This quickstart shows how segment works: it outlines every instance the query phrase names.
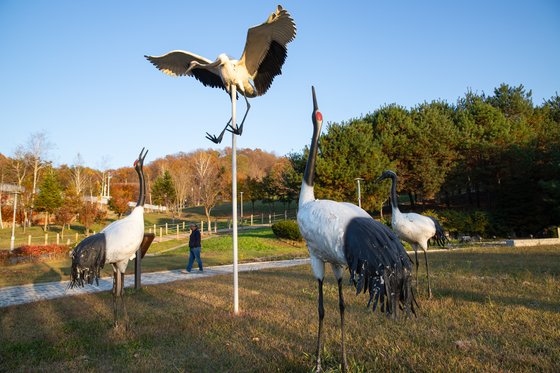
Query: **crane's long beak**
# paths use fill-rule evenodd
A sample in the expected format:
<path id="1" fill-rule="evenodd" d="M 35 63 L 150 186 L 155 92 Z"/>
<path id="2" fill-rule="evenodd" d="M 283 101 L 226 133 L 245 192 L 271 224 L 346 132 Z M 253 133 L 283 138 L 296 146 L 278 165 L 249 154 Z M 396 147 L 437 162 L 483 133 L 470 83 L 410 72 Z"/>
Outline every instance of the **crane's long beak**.
<path id="1" fill-rule="evenodd" d="M 143 147 L 139 155 L 138 160 L 139 161 L 142 166 L 143 164 L 143 162 L 148 152 L 148 150 L 146 150 L 145 154 L 144 152 L 145 148 Z"/>
<path id="2" fill-rule="evenodd" d="M 374 183 L 377 183 L 387 178 L 386 176 L 382 175 L 380 176 L 374 180 Z"/>
<path id="3" fill-rule="evenodd" d="M 315 90 L 314 86 L 312 86 L 312 92 L 313 104 L 313 108 L 314 112 L 318 110 L 318 106 L 316 97 Z"/>

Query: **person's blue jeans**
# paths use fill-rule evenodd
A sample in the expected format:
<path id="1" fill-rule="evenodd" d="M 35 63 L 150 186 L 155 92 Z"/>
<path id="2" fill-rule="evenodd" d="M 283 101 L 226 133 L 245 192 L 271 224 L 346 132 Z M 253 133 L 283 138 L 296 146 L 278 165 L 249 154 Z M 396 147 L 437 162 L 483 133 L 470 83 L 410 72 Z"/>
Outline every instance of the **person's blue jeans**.
<path id="1" fill-rule="evenodd" d="M 195 258 L 196 258 L 199 268 L 200 271 L 203 271 L 203 267 L 200 255 L 201 251 L 201 247 L 196 247 L 194 248 L 190 248 L 190 254 L 188 264 L 186 268 L 187 271 L 190 272 L 192 268 Z"/>

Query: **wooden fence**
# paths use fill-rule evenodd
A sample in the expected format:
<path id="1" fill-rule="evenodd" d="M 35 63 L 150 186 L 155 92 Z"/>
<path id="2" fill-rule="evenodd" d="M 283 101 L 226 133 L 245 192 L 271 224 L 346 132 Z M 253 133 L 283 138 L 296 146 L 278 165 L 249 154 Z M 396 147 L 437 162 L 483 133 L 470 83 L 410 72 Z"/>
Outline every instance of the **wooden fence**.
<path id="1" fill-rule="evenodd" d="M 24 234 L 20 232 L 16 232 L 14 243 L 14 247 L 19 247 L 25 245 L 39 245 L 60 244 L 73 245 L 82 240 L 86 235 L 73 232 L 65 232 L 64 234 L 55 232 L 49 232 L 39 235 Z M 156 242 L 185 237 L 190 233 L 189 224 L 184 221 L 177 223 L 173 223 L 169 222 L 162 224 L 145 225 L 145 233 L 156 233 Z M 247 215 L 238 218 L 238 224 L 239 228 L 251 226 L 267 226 L 271 225 L 275 222 L 288 219 L 296 219 L 297 210 L 285 210 L 284 213 L 270 214 L 263 213 L 252 215 Z M 232 223 L 231 218 L 212 218 L 209 225 L 206 219 L 196 222 L 203 235 L 227 234 L 232 228 Z M 0 249 L 10 249 L 11 234 L 2 234 L 0 237 Z M 93 230 L 92 234 L 97 233 Z"/>

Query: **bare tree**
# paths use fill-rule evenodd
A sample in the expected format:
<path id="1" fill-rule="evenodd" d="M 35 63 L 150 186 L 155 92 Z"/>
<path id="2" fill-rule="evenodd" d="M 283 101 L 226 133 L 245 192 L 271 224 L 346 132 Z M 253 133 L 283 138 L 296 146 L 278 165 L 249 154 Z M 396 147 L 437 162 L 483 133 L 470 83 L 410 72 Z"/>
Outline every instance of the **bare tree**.
<path id="1" fill-rule="evenodd" d="M 31 198 L 30 219 L 32 222 L 34 203 L 39 175 L 39 171 L 50 163 L 46 160 L 49 151 L 54 145 L 49 141 L 45 132 L 37 132 L 30 135 L 26 144 L 25 149 L 33 174 L 33 178 Z"/>
<path id="2" fill-rule="evenodd" d="M 27 174 L 29 170 L 30 163 L 28 155 L 21 144 L 16 149 L 13 157 L 11 160 L 11 168 L 13 176 L 15 179 L 20 190 Z M 24 211 L 24 221 L 28 221 L 27 211 Z M 20 202 L 24 207 L 25 203 Z M 25 222 L 23 225 L 25 232 Z M 22 198 L 20 201 L 24 199 Z"/>
<path id="3" fill-rule="evenodd" d="M 84 171 L 86 170 L 83 165 L 84 161 L 80 153 L 79 152 L 74 160 L 74 165 L 70 168 L 73 185 L 77 195 L 82 196 L 88 182 L 88 177 Z"/>
<path id="4" fill-rule="evenodd" d="M 194 153 L 191 164 L 191 168 L 194 180 L 199 189 L 201 203 L 204 207 L 208 223 L 208 227 L 210 227 L 210 216 L 212 208 L 216 205 L 219 196 L 223 188 L 223 177 L 222 179 L 223 170 L 219 165 L 217 153 L 212 151 L 203 151 L 201 150 Z"/>
<path id="5" fill-rule="evenodd" d="M 191 161 L 191 157 L 181 152 L 170 160 L 169 171 L 172 177 L 176 192 L 176 202 L 178 211 L 182 211 L 185 206 L 185 202 L 189 196 L 194 184 L 193 176 L 189 173 Z"/>

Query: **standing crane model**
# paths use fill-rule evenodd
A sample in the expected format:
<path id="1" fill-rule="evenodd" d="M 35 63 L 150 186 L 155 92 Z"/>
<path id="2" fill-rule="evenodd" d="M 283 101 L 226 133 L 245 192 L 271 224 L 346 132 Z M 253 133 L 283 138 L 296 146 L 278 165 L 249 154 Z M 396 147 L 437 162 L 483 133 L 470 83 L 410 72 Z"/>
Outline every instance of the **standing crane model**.
<path id="1" fill-rule="evenodd" d="M 265 94 L 270 87 L 274 78 L 281 73 L 281 69 L 287 57 L 287 44 L 295 38 L 296 32 L 295 24 L 289 13 L 279 5 L 265 22 L 248 30 L 245 47 L 242 55 L 239 60 L 232 59 L 222 52 L 214 62 L 206 58 L 193 53 L 179 50 L 172 51 L 162 56 L 144 56 L 162 72 L 172 76 L 193 76 L 205 86 L 224 89 L 231 97 L 232 101 L 236 99 L 236 90 L 240 92 L 245 99 L 247 108 L 241 123 L 238 128 L 231 118 L 218 136 L 207 134 L 207 138 L 217 144 L 221 142 L 226 129 L 237 135 L 242 135 L 243 125 L 250 108 L 248 99 Z"/>
<path id="2" fill-rule="evenodd" d="M 428 297 L 432 298 L 432 293 L 430 281 L 428 260 L 427 256 L 428 244 L 430 238 L 434 237 L 437 244 L 443 247 L 448 240 L 444 233 L 443 228 L 435 218 L 414 213 L 402 213 L 399 209 L 396 188 L 397 180 L 397 176 L 395 172 L 387 169 L 376 181 L 381 181 L 388 178 L 391 178 L 391 185 L 390 200 L 392 211 L 391 225 L 394 231 L 400 239 L 410 243 L 415 253 L 416 271 L 416 287 L 418 287 L 418 269 L 419 265 L 418 258 L 418 250 L 419 246 L 423 250 L 425 259 L 428 288 Z"/>
<path id="3" fill-rule="evenodd" d="M 313 111 L 312 116 L 313 134 L 299 198 L 297 221 L 302 235 L 306 241 L 311 259 L 312 271 L 318 282 L 318 307 L 319 321 L 316 360 L 316 370 L 321 371 L 321 350 L 324 314 L 323 297 L 323 285 L 326 263 L 330 264 L 338 283 L 339 305 L 341 328 L 342 368 L 347 371 L 344 328 L 344 314 L 345 306 L 342 289 L 342 279 L 344 267 L 349 267 L 350 276 L 357 293 L 369 291 L 368 308 L 371 304 L 374 312 L 378 304 L 388 317 L 396 318 L 399 306 L 405 310 L 406 314 L 415 313 L 415 301 L 411 286 L 411 278 L 412 264 L 401 242 L 389 228 L 373 219 L 367 212 L 353 204 L 328 200 L 317 200 L 314 196 L 314 177 L 320 132 L 323 118 L 318 108 L 314 87 L 312 87 Z"/>
<path id="4" fill-rule="evenodd" d="M 96 234 L 89 236 L 80 242 L 71 253 L 72 261 L 70 287 L 81 286 L 95 282 L 99 285 L 100 272 L 106 263 L 110 263 L 113 268 L 113 301 L 114 327 L 118 328 L 118 312 L 117 299 L 120 297 L 124 316 L 125 325 L 128 329 L 128 317 L 124 300 L 124 276 L 129 260 L 133 259 L 139 248 L 144 255 L 154 238 L 154 234 L 144 234 L 144 207 L 146 191 L 146 185 L 144 181 L 143 163 L 147 153 L 142 149 L 138 158 L 133 164 L 139 178 L 139 196 L 136 206 L 129 215 L 122 219 L 115 221 Z"/>

